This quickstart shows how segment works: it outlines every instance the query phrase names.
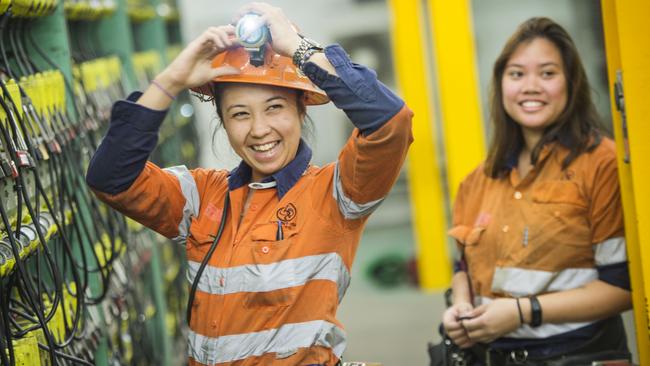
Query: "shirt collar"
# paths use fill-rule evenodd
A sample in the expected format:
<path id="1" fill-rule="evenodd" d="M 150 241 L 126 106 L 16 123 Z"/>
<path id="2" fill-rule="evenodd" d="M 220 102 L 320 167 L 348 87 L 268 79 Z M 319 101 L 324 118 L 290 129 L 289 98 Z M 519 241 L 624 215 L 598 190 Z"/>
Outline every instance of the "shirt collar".
<path id="1" fill-rule="evenodd" d="M 301 138 L 296 155 L 292 161 L 284 167 L 270 176 L 266 177 L 261 181 L 262 183 L 275 182 L 279 199 L 281 199 L 295 184 L 304 173 L 308 166 L 312 156 L 312 152 L 308 145 Z M 228 184 L 231 191 L 251 182 L 252 172 L 251 167 L 242 160 L 239 165 L 229 173 Z"/>
<path id="2" fill-rule="evenodd" d="M 537 161 L 536 166 L 541 166 L 541 165 L 551 153 L 555 148 L 557 144 L 553 142 L 551 142 L 544 145 L 540 151 Z M 511 153 L 506 159 L 506 165 L 509 169 L 513 169 L 517 167 L 519 159 L 519 154 L 521 150 Z"/>

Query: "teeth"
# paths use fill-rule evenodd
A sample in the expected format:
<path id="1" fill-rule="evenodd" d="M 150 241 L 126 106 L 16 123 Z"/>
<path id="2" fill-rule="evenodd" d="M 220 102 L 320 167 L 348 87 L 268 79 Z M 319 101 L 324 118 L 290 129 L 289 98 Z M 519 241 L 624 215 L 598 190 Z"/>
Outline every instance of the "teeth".
<path id="1" fill-rule="evenodd" d="M 542 106 L 543 103 L 539 101 L 526 101 L 522 103 L 523 108 L 524 107 L 538 107 Z"/>
<path id="2" fill-rule="evenodd" d="M 253 150 L 260 152 L 265 152 L 273 148 L 278 143 L 276 142 L 271 142 L 266 144 L 260 145 L 253 145 L 251 146 Z"/>

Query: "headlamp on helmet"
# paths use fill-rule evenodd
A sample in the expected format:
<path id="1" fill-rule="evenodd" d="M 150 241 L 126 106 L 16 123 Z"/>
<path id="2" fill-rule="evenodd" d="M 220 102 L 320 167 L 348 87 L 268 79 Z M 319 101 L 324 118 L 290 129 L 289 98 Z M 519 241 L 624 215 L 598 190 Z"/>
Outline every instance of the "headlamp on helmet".
<path id="1" fill-rule="evenodd" d="M 260 15 L 253 13 L 249 13 L 240 18 L 236 25 L 235 31 L 238 41 L 242 46 L 250 55 L 250 61 L 253 66 L 261 66 L 264 62 L 264 51 L 265 45 L 271 37 L 267 26 L 260 20 Z"/>

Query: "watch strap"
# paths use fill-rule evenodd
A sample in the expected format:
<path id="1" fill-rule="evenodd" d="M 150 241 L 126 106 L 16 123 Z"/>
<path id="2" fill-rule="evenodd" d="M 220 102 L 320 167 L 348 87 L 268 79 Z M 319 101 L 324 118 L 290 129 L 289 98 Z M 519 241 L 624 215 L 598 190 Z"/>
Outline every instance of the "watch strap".
<path id="1" fill-rule="evenodd" d="M 541 325 L 542 323 L 542 310 L 541 305 L 537 297 L 533 295 L 529 297 L 531 308 L 531 321 L 530 326 L 533 327 L 537 327 Z"/>
<path id="2" fill-rule="evenodd" d="M 298 47 L 294 53 L 292 57 L 292 61 L 294 65 L 300 68 L 309 57 L 305 57 L 308 51 L 315 50 L 308 55 L 311 56 L 315 52 L 322 51 L 323 48 L 314 41 L 313 41 L 301 36 L 301 40 Z"/>

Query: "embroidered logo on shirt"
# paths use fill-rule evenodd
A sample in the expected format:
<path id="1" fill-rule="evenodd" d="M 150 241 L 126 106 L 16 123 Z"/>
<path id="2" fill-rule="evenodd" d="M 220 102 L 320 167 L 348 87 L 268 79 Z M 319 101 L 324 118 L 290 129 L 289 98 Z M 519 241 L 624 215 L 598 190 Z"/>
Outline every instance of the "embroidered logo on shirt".
<path id="1" fill-rule="evenodd" d="M 204 211 L 204 215 L 209 219 L 213 221 L 219 221 L 221 218 L 223 212 L 223 208 L 217 208 L 213 203 L 209 203 Z"/>
<path id="2" fill-rule="evenodd" d="M 491 220 L 491 216 L 489 213 L 483 212 L 477 217 L 477 218 L 474 225 L 476 227 L 486 227 Z"/>
<path id="3" fill-rule="evenodd" d="M 295 206 L 291 203 L 289 203 L 289 204 L 277 210 L 277 211 L 276 215 L 278 219 L 284 222 L 288 222 L 293 220 L 296 216 L 297 214 L 297 210 Z"/>

